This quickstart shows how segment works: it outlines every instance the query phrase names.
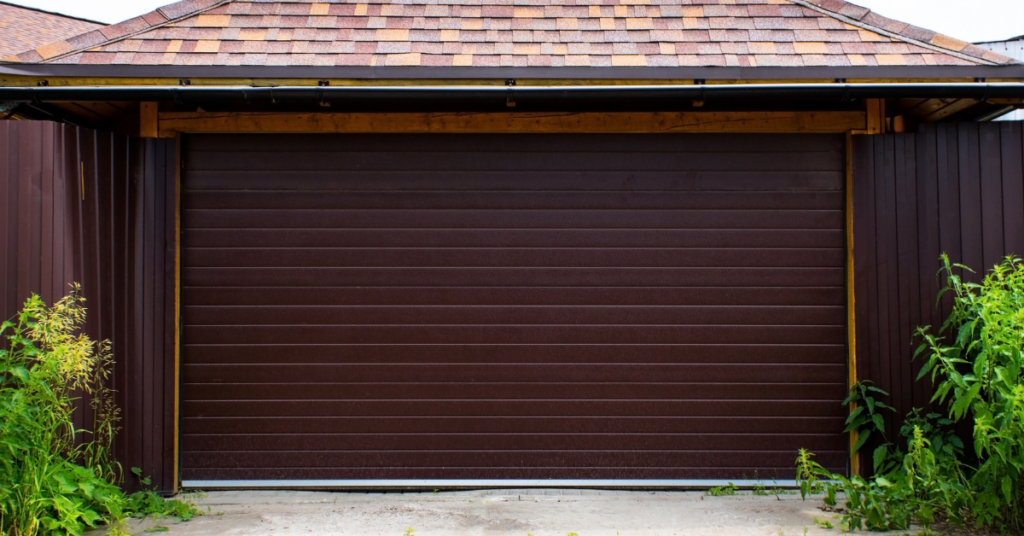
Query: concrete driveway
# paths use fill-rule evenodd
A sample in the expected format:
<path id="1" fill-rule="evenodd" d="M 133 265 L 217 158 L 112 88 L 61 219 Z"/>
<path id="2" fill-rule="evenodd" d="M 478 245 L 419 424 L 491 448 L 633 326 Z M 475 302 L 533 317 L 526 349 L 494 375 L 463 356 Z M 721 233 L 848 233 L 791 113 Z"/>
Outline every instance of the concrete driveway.
<path id="1" fill-rule="evenodd" d="M 198 536 L 217 535 L 304 535 L 460 536 L 465 535 L 532 536 L 648 536 L 748 535 L 769 536 L 836 535 L 840 533 L 815 526 L 814 519 L 829 520 L 833 516 L 818 509 L 820 500 L 801 501 L 798 495 L 756 496 L 741 490 L 736 496 L 712 497 L 700 492 L 667 492 L 529 489 L 440 492 L 372 493 L 340 492 L 258 491 L 210 492 L 195 502 L 207 513 L 186 523 L 147 520 L 134 523 L 129 532 L 136 535 L 156 526 L 167 526 L 169 534 Z"/>

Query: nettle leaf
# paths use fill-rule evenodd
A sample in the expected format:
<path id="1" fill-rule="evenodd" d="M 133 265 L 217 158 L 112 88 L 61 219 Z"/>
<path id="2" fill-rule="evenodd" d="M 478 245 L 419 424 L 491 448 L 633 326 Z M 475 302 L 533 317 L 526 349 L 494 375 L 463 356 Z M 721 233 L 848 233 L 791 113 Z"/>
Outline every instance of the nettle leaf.
<path id="1" fill-rule="evenodd" d="M 859 434 L 858 439 L 854 445 L 853 444 L 852 451 L 855 453 L 859 451 L 866 443 L 870 436 L 870 432 L 864 433 Z"/>
<path id="2" fill-rule="evenodd" d="M 11 374 L 17 377 L 26 383 L 30 381 L 30 374 L 27 368 L 23 366 L 10 367 L 9 371 Z"/>
<path id="3" fill-rule="evenodd" d="M 877 428 L 880 432 L 884 433 L 885 429 L 884 421 L 883 417 L 879 414 L 874 414 L 876 415 L 872 415 L 872 420 Z"/>
<path id="4" fill-rule="evenodd" d="M 887 457 L 888 453 L 888 448 L 885 444 L 876 448 L 873 453 L 873 467 L 877 473 L 879 469 L 885 461 Z"/>

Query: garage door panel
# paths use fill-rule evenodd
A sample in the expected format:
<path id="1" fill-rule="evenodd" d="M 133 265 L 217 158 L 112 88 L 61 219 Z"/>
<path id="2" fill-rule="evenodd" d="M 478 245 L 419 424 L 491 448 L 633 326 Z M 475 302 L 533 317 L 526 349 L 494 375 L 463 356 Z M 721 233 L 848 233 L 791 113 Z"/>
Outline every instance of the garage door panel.
<path id="1" fill-rule="evenodd" d="M 697 171 L 828 171 L 842 165 L 842 154 L 835 152 L 804 152 L 795 160 L 790 154 L 779 152 L 727 152 L 721 153 L 670 151 L 660 152 L 584 151 L 534 152 L 528 160 L 513 152 L 467 151 L 417 151 L 407 148 L 403 151 L 405 158 L 396 158 L 391 152 L 351 151 L 341 147 L 331 151 L 298 153 L 289 161 L 282 161 L 277 151 L 263 151 L 220 153 L 194 153 L 188 162 L 190 166 L 208 171 L 233 170 L 278 170 L 324 172 L 336 173 L 340 169 L 387 172 L 432 169 L 479 172 L 494 171 L 567 171 L 576 172 L 592 170 L 636 172 L 674 170 Z"/>
<path id="2" fill-rule="evenodd" d="M 710 435 L 727 434 L 782 434 L 819 435 L 824 430 L 842 429 L 845 415 L 832 417 L 808 416 L 759 416 L 755 417 L 701 416 L 679 416 L 661 417 L 641 416 L 623 417 L 605 416 L 601 417 L 575 416 L 551 417 L 467 417 L 433 416 L 428 418 L 414 417 L 347 417 L 343 416 L 321 417 L 193 417 L 185 416 L 182 420 L 182 433 L 187 434 L 404 434 L 440 434 L 485 433 L 507 434 L 552 433 L 585 434 L 593 433 L 612 434 L 676 434 L 685 433 Z M 835 434 L 824 434 L 832 437 L 835 442 Z"/>
<path id="3" fill-rule="evenodd" d="M 191 248 L 185 256 L 185 262 L 194 267 L 306 267 L 319 268 L 342 267 L 383 267 L 387 268 L 440 267 L 706 267 L 810 267 L 833 266 L 845 258 L 846 250 L 839 248 L 755 248 L 733 249 L 670 248 L 647 249 L 625 248 L 471 248 L 374 248 L 368 251 L 362 248 L 205 248 Z"/>
<path id="4" fill-rule="evenodd" d="M 686 191 L 666 190 L 660 191 L 604 192 L 585 190 L 571 192 L 495 190 L 453 191 L 418 190 L 404 191 L 365 191 L 354 190 L 268 191 L 196 190 L 184 195 L 184 203 L 191 209 L 231 209 L 307 210 L 382 209 L 388 210 L 429 209 L 478 209 L 495 210 L 525 209 L 529 210 L 548 209 L 685 209 L 772 210 L 791 209 L 842 210 L 845 202 L 843 191 L 769 191 Z M 775 183 L 761 175 L 760 182 L 766 185 Z"/>
<path id="5" fill-rule="evenodd" d="M 453 191 L 486 189 L 493 191 L 607 191 L 628 192 L 650 190 L 693 191 L 842 191 L 845 176 L 839 171 L 786 171 L 782 172 L 750 171 L 611 171 L 536 171 L 524 172 L 502 171 L 444 171 L 368 172 L 355 169 L 348 170 L 342 175 L 336 172 L 306 172 L 283 170 L 226 170 L 210 171 L 197 168 L 186 162 L 190 166 L 186 171 L 195 191 L 208 190 L 226 191 L 236 188 L 240 181 L 244 181 L 246 190 L 288 191 L 293 190 L 420 190 Z"/>
<path id="6" fill-rule="evenodd" d="M 785 378 L 785 383 L 769 383 L 679 382 L 663 382 L 659 383 L 620 381 L 616 383 L 567 381 L 523 382 L 478 382 L 467 384 L 450 381 L 372 382 L 354 383 L 350 382 L 286 383 L 270 381 L 247 383 L 228 382 L 208 383 L 189 383 L 182 388 L 182 395 L 191 400 L 322 400 L 430 399 L 455 398 L 470 400 L 527 399 L 666 399 L 677 398 L 683 393 L 690 398 L 718 400 L 753 398 L 768 400 L 826 400 L 831 398 L 841 381 L 829 383 L 795 383 L 796 379 Z"/>
<path id="7" fill-rule="evenodd" d="M 204 477 L 213 480 L 367 480 L 410 479 L 420 480 L 441 479 L 519 480 L 562 479 L 574 480 L 583 479 L 605 480 L 624 479 L 634 480 L 693 479 L 717 480 L 756 477 L 768 482 L 774 479 L 781 481 L 794 479 L 795 470 L 787 467 L 766 469 L 762 464 L 746 467 L 622 468 L 397 468 L 390 467 L 358 469 L 344 468 L 246 468 L 229 469 L 211 468 L 201 470 Z M 829 459 L 837 460 L 838 456 Z"/>
<path id="8" fill-rule="evenodd" d="M 846 363 L 844 142 L 841 136 L 345 136 L 210 136 L 185 139 L 183 258 L 182 472 L 185 479 L 283 478 L 735 478 L 776 475 L 791 477 L 796 448 L 811 447 L 828 468 L 842 472 L 848 455 L 843 429 Z"/>
<path id="9" fill-rule="evenodd" d="M 451 364 L 443 363 L 421 364 L 361 364 L 345 365 L 308 363 L 243 365 L 232 364 L 186 365 L 182 371 L 185 383 L 243 383 L 258 382 L 275 383 L 286 382 L 309 383 L 332 382 L 431 382 L 444 381 L 473 383 L 484 382 L 677 382 L 825 382 L 842 383 L 844 367 L 834 364 L 788 364 L 770 365 L 709 363 L 701 364 L 649 364 L 641 368 L 634 364 L 594 364 L 590 366 L 575 364 L 522 364 L 493 362 L 485 364 Z M 680 390 L 677 395 L 681 396 L 686 393 Z"/>
<path id="10" fill-rule="evenodd" d="M 799 324 L 844 325 L 846 318 L 845 308 L 838 306 L 815 307 L 811 306 L 768 307 L 764 306 L 572 306 L 392 306 L 388 307 L 358 306 L 305 306 L 188 306 L 184 312 L 193 323 L 203 325 L 305 325 L 422 324 L 456 324 L 463 325 L 486 324 L 599 324 L 703 324 L 707 325 L 766 324 L 786 325 Z"/>
<path id="11" fill-rule="evenodd" d="M 195 248 L 288 248 L 453 247 L 476 247 L 499 248 L 512 247 L 621 248 L 652 247 L 687 248 L 830 248 L 840 240 L 842 231 L 832 229 L 814 230 L 771 229 L 767 230 L 736 229 L 730 230 L 657 229 L 653 230 L 590 229 L 558 230 L 534 229 L 497 230 L 485 229 L 316 229 L 209 229 L 189 231 L 188 239 Z"/>
<path id="12" fill-rule="evenodd" d="M 843 212 L 838 210 L 618 210 L 481 210 L 477 209 L 457 210 L 275 210 L 259 209 L 233 210 L 193 209 L 184 211 L 184 223 L 190 227 L 215 228 L 292 228 L 315 229 L 349 228 L 386 229 L 394 228 L 435 229 L 578 228 L 733 229 L 834 229 L 843 223 Z"/>
<path id="13" fill-rule="evenodd" d="M 436 434 L 343 434 L 290 435 L 269 434 L 191 435 L 183 446 L 186 450 L 198 452 L 211 451 L 247 451 L 255 442 L 269 451 L 429 450 L 584 450 L 722 450 L 781 451 L 807 448 L 816 451 L 834 449 L 834 439 L 829 435 L 729 434 L 710 436 L 702 434 Z"/>
<path id="14" fill-rule="evenodd" d="M 481 326 L 473 325 L 455 326 L 445 325 L 423 326 L 350 326 L 186 326 L 183 331 L 188 340 L 198 343 L 217 344 L 273 344 L 289 338 L 309 344 L 417 344 L 432 343 L 441 344 L 464 343 L 488 344 L 511 343 L 552 343 L 575 344 L 591 343 L 636 344 L 823 344 L 834 343 L 837 337 L 845 332 L 845 326 L 616 326 L 612 325 L 590 326 L 545 325 L 541 326 Z"/>
<path id="15" fill-rule="evenodd" d="M 631 287 L 635 286 L 750 287 L 777 286 L 807 287 L 839 286 L 837 280 L 844 272 L 843 268 L 729 268 L 665 268 L 659 267 L 602 269 L 598 268 L 437 268 L 247 268 L 225 267 L 185 267 L 184 274 L 190 286 L 365 286 L 444 286 L 454 284 L 461 286 L 610 286 Z"/>
<path id="16" fill-rule="evenodd" d="M 407 400 L 345 401 L 328 400 L 308 401 L 189 401 L 182 404 L 183 415 L 192 416 L 295 416 L 378 415 L 387 416 L 403 415 L 429 417 L 440 415 L 472 417 L 488 416 L 503 417 L 537 417 L 557 415 L 578 416 L 626 416 L 640 414 L 655 416 L 790 416 L 800 415 L 834 417 L 844 414 L 846 408 L 838 407 L 833 400 L 821 401 L 777 401 L 769 405 L 762 401 L 740 400 L 714 401 L 681 399 L 662 401 L 638 400 L 508 401 L 472 400 Z"/>
<path id="17" fill-rule="evenodd" d="M 247 364 L 270 363 L 332 363 L 345 364 L 368 363 L 528 363 L 726 363 L 769 364 L 804 363 L 835 364 L 845 359 L 846 349 L 842 344 L 820 345 L 700 345 L 694 344 L 672 345 L 559 344 L 539 345 L 512 344 L 494 345 L 462 344 L 436 345 L 394 344 L 370 345 L 313 345 L 298 343 L 253 346 L 243 341 L 235 344 L 186 345 L 190 364 L 240 363 Z"/>
<path id="18" fill-rule="evenodd" d="M 723 306 L 745 305 L 842 306 L 845 300 L 845 289 L 838 287 L 754 287 L 743 288 L 723 287 L 513 287 L 480 287 L 442 287 L 184 287 L 184 300 L 192 306 L 325 305 L 412 305 L 602 305 L 606 306 L 621 305 L 669 305 L 682 306 L 712 304 Z"/>
<path id="19" fill-rule="evenodd" d="M 502 151 L 516 153 L 555 152 L 578 151 L 582 147 L 594 152 L 625 151 L 640 153 L 674 151 L 685 151 L 707 153 L 730 153 L 740 151 L 793 153 L 818 152 L 843 153 L 844 137 L 794 134 L 731 134 L 727 136 L 703 135 L 646 135 L 622 134 L 543 135 L 410 134 L 324 136 L 316 134 L 291 134 L 286 136 L 247 136 L 195 135 L 190 150 L 193 154 L 205 153 L 256 152 L 318 153 L 338 150 L 340 146 L 350 151 L 394 153 L 406 149 L 417 151 L 438 152 Z M 380 138 L 387 138 L 388 143 L 382 144 Z"/>
<path id="20" fill-rule="evenodd" d="M 457 457 L 435 452 L 387 451 L 323 451 L 319 452 L 297 451 L 280 452 L 272 451 L 255 453 L 247 451 L 188 453 L 183 458 L 183 462 L 195 468 L 294 467 L 391 467 L 398 465 L 405 467 L 444 468 L 512 467 L 533 468 L 631 468 L 656 467 L 660 468 L 717 466 L 722 467 L 781 467 L 792 462 L 792 455 L 778 451 L 731 451 L 683 450 L 661 451 L 648 450 L 632 451 L 608 451 L 596 450 L 574 451 L 457 451 Z M 816 453 L 817 462 L 836 463 L 837 454 L 845 457 L 846 453 L 825 451 Z"/>

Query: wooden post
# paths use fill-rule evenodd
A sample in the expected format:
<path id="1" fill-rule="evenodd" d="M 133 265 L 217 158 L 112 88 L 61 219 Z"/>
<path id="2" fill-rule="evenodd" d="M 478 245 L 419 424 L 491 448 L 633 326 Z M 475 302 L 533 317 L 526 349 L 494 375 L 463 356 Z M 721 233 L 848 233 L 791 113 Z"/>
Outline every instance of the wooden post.
<path id="1" fill-rule="evenodd" d="M 852 133 L 847 133 L 846 138 L 845 217 L 847 242 L 846 247 L 846 261 L 847 311 L 848 323 L 847 327 L 848 349 L 848 387 L 852 387 L 858 380 L 857 367 L 857 342 L 856 335 L 854 254 L 853 182 L 854 178 Z M 861 476 L 861 455 L 853 452 L 853 448 L 859 438 L 857 430 L 852 430 L 849 435 L 850 461 L 850 476 Z M 849 411 L 852 413 L 856 408 L 856 403 L 850 405 Z"/>
<path id="2" fill-rule="evenodd" d="M 867 134 L 884 134 L 886 130 L 885 99 L 866 99 L 867 125 Z"/>
<path id="3" fill-rule="evenodd" d="M 159 137 L 158 103 L 154 102 L 142 102 L 140 105 L 140 128 L 139 133 L 142 138 L 155 138 Z"/>

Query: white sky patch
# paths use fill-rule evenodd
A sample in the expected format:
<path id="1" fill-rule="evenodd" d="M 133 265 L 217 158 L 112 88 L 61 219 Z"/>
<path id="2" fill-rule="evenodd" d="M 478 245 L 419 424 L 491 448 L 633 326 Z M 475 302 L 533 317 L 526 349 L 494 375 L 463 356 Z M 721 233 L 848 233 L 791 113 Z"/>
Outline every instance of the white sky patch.
<path id="1" fill-rule="evenodd" d="M 856 0 L 852 3 L 861 5 L 888 17 L 929 29 L 971 42 L 1003 40 L 1024 34 L 1024 0 Z M 170 2 L 166 0 L 4 0 L 11 3 L 19 4 L 107 23 L 116 23 L 151 11 Z"/>

